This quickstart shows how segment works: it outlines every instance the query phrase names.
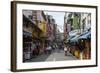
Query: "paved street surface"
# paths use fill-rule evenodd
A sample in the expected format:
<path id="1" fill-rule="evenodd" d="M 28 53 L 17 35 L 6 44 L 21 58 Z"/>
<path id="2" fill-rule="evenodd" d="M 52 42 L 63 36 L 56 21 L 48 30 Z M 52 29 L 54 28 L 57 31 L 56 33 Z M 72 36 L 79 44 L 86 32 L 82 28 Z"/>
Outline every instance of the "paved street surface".
<path id="1" fill-rule="evenodd" d="M 58 61 L 71 60 L 77 60 L 77 58 L 70 53 L 66 54 L 68 55 L 66 57 L 63 50 L 59 50 L 61 51 L 57 51 L 50 53 L 52 54 L 43 54 L 33 58 L 30 60 L 25 61 L 28 62 L 37 62 L 50 61 Z"/>

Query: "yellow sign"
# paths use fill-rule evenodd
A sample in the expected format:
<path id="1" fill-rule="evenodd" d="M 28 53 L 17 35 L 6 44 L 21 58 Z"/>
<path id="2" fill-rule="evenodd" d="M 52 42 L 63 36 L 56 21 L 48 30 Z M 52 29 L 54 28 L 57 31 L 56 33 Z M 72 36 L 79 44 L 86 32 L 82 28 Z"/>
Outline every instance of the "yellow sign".
<path id="1" fill-rule="evenodd" d="M 40 21 L 42 22 L 38 24 L 38 26 L 42 31 L 43 32 L 45 33 L 46 31 L 46 22 L 44 21 Z"/>

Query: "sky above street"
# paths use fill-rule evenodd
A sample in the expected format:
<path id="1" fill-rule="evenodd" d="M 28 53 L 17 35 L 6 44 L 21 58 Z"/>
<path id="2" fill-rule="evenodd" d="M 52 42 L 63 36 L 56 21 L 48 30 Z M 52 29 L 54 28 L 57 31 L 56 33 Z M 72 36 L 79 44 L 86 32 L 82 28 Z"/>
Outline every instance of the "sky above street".
<path id="1" fill-rule="evenodd" d="M 63 32 L 64 22 L 64 18 L 65 12 L 61 12 L 49 11 L 44 11 L 45 14 L 52 15 L 55 20 L 56 24 L 57 24 L 57 28 L 58 28 L 60 32 Z"/>

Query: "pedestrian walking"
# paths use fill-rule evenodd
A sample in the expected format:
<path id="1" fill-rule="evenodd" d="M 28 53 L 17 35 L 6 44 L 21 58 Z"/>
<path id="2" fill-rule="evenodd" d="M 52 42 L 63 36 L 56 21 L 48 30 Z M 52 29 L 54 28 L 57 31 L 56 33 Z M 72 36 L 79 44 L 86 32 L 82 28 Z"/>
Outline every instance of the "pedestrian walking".
<path id="1" fill-rule="evenodd" d="M 51 54 L 52 50 L 51 46 L 49 46 L 48 49 L 49 54 Z"/>
<path id="2" fill-rule="evenodd" d="M 54 52 L 55 50 L 55 46 L 54 43 L 51 47 Z"/>
<path id="3" fill-rule="evenodd" d="M 64 48 L 65 56 L 67 56 L 67 52 L 68 50 L 66 46 Z"/>
<path id="4" fill-rule="evenodd" d="M 48 46 L 46 49 L 46 53 L 49 54 L 51 54 L 52 50 L 51 46 Z"/>

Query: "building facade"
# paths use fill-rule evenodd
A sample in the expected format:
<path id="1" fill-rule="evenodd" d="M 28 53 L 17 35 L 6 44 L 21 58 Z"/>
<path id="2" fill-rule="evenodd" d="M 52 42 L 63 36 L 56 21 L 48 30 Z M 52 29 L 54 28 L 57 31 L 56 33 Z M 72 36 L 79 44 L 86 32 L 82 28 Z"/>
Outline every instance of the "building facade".
<path id="1" fill-rule="evenodd" d="M 45 45 L 46 35 L 46 18 L 43 12 L 44 11 L 34 10 L 23 10 L 23 50 L 24 54 L 23 55 L 24 61 L 27 59 L 31 59 L 32 57 L 43 53 L 45 49 Z M 26 37 L 27 35 L 31 37 Z M 27 43 L 28 41 L 29 43 L 30 44 Z M 27 45 L 29 46 L 26 46 Z"/>
<path id="2" fill-rule="evenodd" d="M 47 25 L 46 29 L 47 27 L 47 38 L 48 36 L 47 41 L 48 39 L 51 43 L 55 41 L 56 35 L 55 37 L 56 33 L 57 25 L 56 26 L 55 19 L 52 17 L 54 16 L 48 15 L 46 14 Z"/>
<path id="3" fill-rule="evenodd" d="M 86 36 L 85 32 L 86 33 L 91 33 L 91 14 L 89 13 L 83 13 L 69 12 L 65 12 L 64 21 L 64 37 L 66 42 L 69 42 L 67 40 L 71 39 L 71 43 L 72 41 L 73 43 L 69 45 L 71 45 L 71 49 L 70 49 L 72 54 L 76 56 L 77 58 L 82 59 L 90 59 L 91 47 L 90 48 L 91 44 L 91 37 L 89 38 L 86 38 Z M 83 35 L 81 39 L 79 39 L 81 35 Z M 81 48 L 78 47 L 81 45 Z M 91 36 L 89 35 L 87 36 L 87 37 Z M 70 38 L 73 37 L 72 39 Z M 88 43 L 88 47 L 87 45 Z M 82 47 L 83 45 L 83 49 Z"/>

